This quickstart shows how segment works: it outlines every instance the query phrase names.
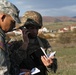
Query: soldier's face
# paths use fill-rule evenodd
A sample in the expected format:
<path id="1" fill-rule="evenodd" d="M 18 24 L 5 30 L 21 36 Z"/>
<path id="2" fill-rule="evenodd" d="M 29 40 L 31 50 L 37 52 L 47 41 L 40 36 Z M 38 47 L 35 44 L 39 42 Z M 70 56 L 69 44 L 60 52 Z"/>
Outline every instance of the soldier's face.
<path id="1" fill-rule="evenodd" d="M 34 26 L 32 26 L 28 28 L 28 32 L 30 32 L 29 36 L 30 35 L 32 37 L 36 37 L 38 33 L 39 28 Z"/>
<path id="2" fill-rule="evenodd" d="M 2 15 L 2 17 L 0 17 L 1 21 L 1 28 L 6 32 L 11 31 L 15 26 L 15 22 L 11 16 L 9 15 Z"/>

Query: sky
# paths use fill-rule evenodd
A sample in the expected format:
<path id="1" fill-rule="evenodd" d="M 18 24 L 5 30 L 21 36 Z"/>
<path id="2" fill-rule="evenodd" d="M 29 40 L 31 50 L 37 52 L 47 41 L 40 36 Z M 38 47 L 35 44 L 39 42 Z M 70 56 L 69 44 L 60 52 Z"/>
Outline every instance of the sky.
<path id="1" fill-rule="evenodd" d="M 16 5 L 20 11 L 20 16 L 22 16 L 26 11 L 33 10 L 38 12 L 43 16 L 53 16 L 51 17 L 64 16 L 72 17 L 76 16 L 76 0 L 7 0 L 9 1 Z"/>

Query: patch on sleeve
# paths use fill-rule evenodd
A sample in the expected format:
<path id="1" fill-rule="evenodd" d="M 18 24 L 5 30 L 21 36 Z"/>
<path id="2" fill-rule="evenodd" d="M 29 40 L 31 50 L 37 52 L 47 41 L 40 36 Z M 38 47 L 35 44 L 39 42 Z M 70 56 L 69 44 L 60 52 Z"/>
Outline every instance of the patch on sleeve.
<path id="1" fill-rule="evenodd" d="M 5 50 L 5 48 L 3 42 L 0 41 L 0 48 L 4 50 Z"/>

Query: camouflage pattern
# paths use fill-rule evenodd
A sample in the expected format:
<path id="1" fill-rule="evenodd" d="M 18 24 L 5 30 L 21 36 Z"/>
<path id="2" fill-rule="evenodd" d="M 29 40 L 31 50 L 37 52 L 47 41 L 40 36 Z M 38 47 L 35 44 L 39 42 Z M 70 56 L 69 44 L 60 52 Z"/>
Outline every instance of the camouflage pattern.
<path id="1" fill-rule="evenodd" d="M 27 22 L 28 19 L 30 19 L 33 20 L 31 21 L 33 23 L 33 25 L 38 25 L 41 28 L 43 24 L 42 24 L 42 17 L 41 14 L 35 11 L 26 11 L 21 20 L 23 25 L 25 22 Z M 33 22 L 32 21 L 33 21 Z"/>
<path id="2" fill-rule="evenodd" d="M 7 45 L 6 40 L 5 36 L 6 37 L 4 32 L 0 27 L 0 75 L 9 75 L 9 70 L 10 64 L 9 59 L 9 55 Z M 20 23 L 19 15 L 19 11 L 16 6 L 9 2 L 5 0 L 0 0 L 0 14 L 3 14 L 1 13 L 6 14 L 7 14 L 11 16 L 16 22 Z"/>
<path id="3" fill-rule="evenodd" d="M 9 46 L 10 51 L 9 49 L 10 52 L 11 50 L 10 54 L 11 66 L 11 72 L 10 70 L 11 74 L 12 75 L 18 75 L 19 71 L 20 68 L 29 69 L 30 70 L 35 67 L 38 67 L 39 68 L 41 72 L 38 74 L 35 75 L 47 75 L 47 74 L 46 70 L 47 72 L 46 68 L 42 63 L 40 59 L 40 57 L 41 55 L 39 54 L 42 54 L 40 49 L 40 45 L 37 38 L 33 39 L 29 39 L 29 45 L 28 43 L 27 53 L 26 52 L 26 51 L 21 49 L 20 51 L 21 45 L 22 44 L 21 41 L 14 42 L 10 45 L 12 46 Z M 42 42 L 45 50 L 47 54 L 48 48 L 52 48 L 51 47 L 47 40 L 42 38 L 38 37 Z M 35 52 L 36 52 L 37 58 L 35 59 L 31 59 L 33 58 L 32 54 Z M 29 54 L 27 55 L 25 54 Z"/>
<path id="4" fill-rule="evenodd" d="M 7 72 L 9 68 L 10 63 L 9 62 L 8 53 L 6 43 L 5 39 L 5 35 L 3 31 L 0 29 L 0 75 L 5 75 L 3 74 L 8 75 L 4 73 Z M 7 62 L 8 62 L 8 63 L 7 64 Z"/>
<path id="5" fill-rule="evenodd" d="M 21 48 L 23 41 L 21 40 L 19 41 L 13 41 L 9 43 L 8 42 L 9 51 L 10 63 L 11 61 L 10 70 L 10 74 L 13 75 L 19 75 L 20 71 L 20 70 L 19 66 L 23 59 L 26 58 L 27 54 L 26 51 Z"/>
<path id="6" fill-rule="evenodd" d="M 3 12 L 9 15 L 18 23 L 20 23 L 19 14 L 19 9 L 13 4 L 5 0 L 0 0 L 0 12 Z"/>

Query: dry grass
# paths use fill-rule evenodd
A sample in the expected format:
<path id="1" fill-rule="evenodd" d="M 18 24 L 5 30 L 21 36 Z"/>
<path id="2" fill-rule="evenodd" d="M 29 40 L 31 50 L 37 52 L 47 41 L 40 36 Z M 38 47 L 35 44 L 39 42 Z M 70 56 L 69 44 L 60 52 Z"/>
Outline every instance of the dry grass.
<path id="1" fill-rule="evenodd" d="M 56 57 L 58 60 L 58 69 L 56 74 L 52 73 L 49 73 L 49 75 L 76 75 L 76 44 L 75 39 L 76 41 L 75 37 L 76 39 L 76 33 L 74 37 L 74 35 L 69 37 L 72 37 L 71 41 L 72 39 L 71 43 L 63 44 L 61 44 L 51 40 L 52 39 L 48 39 L 48 40 L 51 45 L 53 50 L 56 51 L 57 51 L 56 56 Z M 70 25 L 75 24 L 73 23 L 67 22 L 69 23 L 60 23 L 62 24 L 58 23 L 60 24 L 56 23 L 52 23 L 51 25 L 51 23 L 47 25 L 45 25 L 46 27 L 50 29 L 55 29 L 53 30 L 57 29 L 69 26 Z M 73 40 L 74 40 L 74 41 L 73 42 Z"/>
<path id="2" fill-rule="evenodd" d="M 70 47 L 70 46 L 74 44 L 71 44 L 70 43 L 69 48 L 68 46 L 67 48 L 68 44 L 65 48 L 65 45 L 52 42 L 53 43 L 50 42 L 54 51 L 57 51 L 56 56 L 58 60 L 58 69 L 56 74 L 50 73 L 48 74 L 51 75 L 76 75 L 76 59 L 75 61 L 76 57 L 76 46 L 72 47 Z M 74 45 L 75 43 L 76 44 L 75 42 Z"/>

